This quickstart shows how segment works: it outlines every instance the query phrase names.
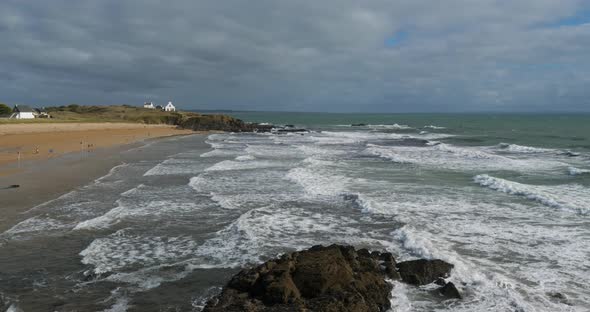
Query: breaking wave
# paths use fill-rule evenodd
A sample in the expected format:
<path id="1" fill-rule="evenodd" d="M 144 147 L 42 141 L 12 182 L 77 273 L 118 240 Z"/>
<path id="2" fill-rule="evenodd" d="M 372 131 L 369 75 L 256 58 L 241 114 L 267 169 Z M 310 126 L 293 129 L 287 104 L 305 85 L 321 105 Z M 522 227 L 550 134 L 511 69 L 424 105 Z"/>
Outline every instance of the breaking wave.
<path id="1" fill-rule="evenodd" d="M 580 185 L 568 185 L 546 186 L 528 185 L 490 176 L 485 174 L 474 176 L 474 181 L 480 185 L 507 194 L 521 196 L 549 207 L 577 212 L 581 214 L 586 214 L 590 208 L 590 190 Z"/>
<path id="2" fill-rule="evenodd" d="M 384 124 L 368 125 L 366 126 L 371 128 L 378 129 L 389 129 L 402 130 L 406 130 L 415 129 L 407 125 L 402 125 L 395 123 L 393 124 Z"/>
<path id="3" fill-rule="evenodd" d="M 570 167 L 572 166 L 568 167 L 568 171 L 569 175 L 575 176 L 578 175 L 586 174 L 590 174 L 590 169 L 581 169 L 574 167 Z"/>
<path id="4" fill-rule="evenodd" d="M 512 144 L 504 143 L 500 143 L 498 146 L 501 150 L 506 151 L 513 153 L 540 153 L 555 152 L 555 150 L 553 149 L 542 148 Z"/>
<path id="5" fill-rule="evenodd" d="M 439 130 L 446 129 L 446 127 L 442 127 L 433 125 L 426 125 L 428 126 L 424 126 L 423 128 L 427 128 L 435 130 Z"/>

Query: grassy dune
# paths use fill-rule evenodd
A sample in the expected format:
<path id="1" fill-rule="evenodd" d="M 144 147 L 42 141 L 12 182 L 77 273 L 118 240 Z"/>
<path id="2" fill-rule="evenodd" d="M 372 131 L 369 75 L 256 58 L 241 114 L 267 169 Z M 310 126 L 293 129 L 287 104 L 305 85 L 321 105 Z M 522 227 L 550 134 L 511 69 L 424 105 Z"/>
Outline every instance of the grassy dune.
<path id="1" fill-rule="evenodd" d="M 125 105 L 117 106 L 90 106 L 68 105 L 70 106 L 51 107 L 47 108 L 48 113 L 53 117 L 51 119 L 39 118 L 26 120 L 12 119 L 0 119 L 0 123 L 8 124 L 9 123 L 61 123 L 74 122 L 78 123 L 83 122 L 128 122 L 148 124 L 178 124 L 179 121 L 186 118 L 200 116 L 195 113 L 173 112 L 165 112 L 158 110 L 135 107 Z"/>
<path id="2" fill-rule="evenodd" d="M 27 120 L 7 119 L 0 119 L 0 124 L 21 123 L 94 123 L 108 122 L 115 123 L 119 122 L 128 123 L 153 124 L 162 124 L 175 125 L 180 128 L 196 130 L 247 131 L 259 130 L 265 126 L 247 124 L 240 120 L 229 116 L 216 114 L 214 115 L 189 112 L 166 112 L 159 110 L 136 107 L 126 105 L 112 106 L 88 106 L 70 105 L 68 106 L 52 107 L 46 108 L 47 112 L 53 117 L 50 119 L 39 118 Z"/>

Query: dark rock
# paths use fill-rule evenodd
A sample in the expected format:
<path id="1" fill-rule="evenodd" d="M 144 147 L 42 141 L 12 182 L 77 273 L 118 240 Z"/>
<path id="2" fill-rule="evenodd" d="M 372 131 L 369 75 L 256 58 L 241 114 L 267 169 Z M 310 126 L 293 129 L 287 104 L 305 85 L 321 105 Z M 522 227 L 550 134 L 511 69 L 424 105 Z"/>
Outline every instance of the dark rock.
<path id="1" fill-rule="evenodd" d="M 92 270 L 88 270 L 83 272 L 83 276 L 82 280 L 86 282 L 94 280 L 97 278 L 97 274 Z"/>
<path id="2" fill-rule="evenodd" d="M 397 268 L 402 280 L 407 283 L 414 285 L 424 285 L 429 284 L 435 281 L 439 278 L 445 278 L 449 276 L 451 271 L 454 266 L 439 259 L 431 260 L 419 259 L 421 260 L 417 260 L 402 262 L 397 264 Z"/>
<path id="3" fill-rule="evenodd" d="M 298 128 L 280 128 L 272 130 L 275 131 L 279 133 L 289 133 L 302 132 L 300 133 L 306 132 L 310 132 L 306 129 Z"/>
<path id="4" fill-rule="evenodd" d="M 237 132 L 270 132 L 273 127 L 272 125 L 251 123 L 247 123 L 239 119 L 224 115 L 198 115 L 175 121 L 175 122 L 180 128 L 187 129 L 191 129 L 197 131 L 206 131 L 213 130 Z"/>
<path id="5" fill-rule="evenodd" d="M 349 246 L 332 245 L 327 247 L 315 246 L 307 250 L 284 255 L 278 259 L 267 262 L 255 268 L 243 270 L 232 278 L 220 295 L 209 301 L 203 312 L 230 311 L 355 311 L 385 311 L 390 308 L 389 297 L 393 286 L 386 281 L 391 272 L 387 272 L 387 268 L 395 268 L 395 260 L 390 253 L 370 252 L 364 248 L 358 251 Z"/>
<path id="6" fill-rule="evenodd" d="M 576 157 L 580 156 L 580 153 L 569 151 L 565 151 L 567 152 L 564 152 L 561 154 L 569 157 Z"/>
<path id="7" fill-rule="evenodd" d="M 354 123 L 356 124 L 351 124 L 352 127 L 363 127 L 368 125 L 364 123 Z"/>
<path id="8" fill-rule="evenodd" d="M 568 305 L 572 305 L 568 298 L 565 294 L 558 292 L 548 292 L 547 294 L 553 301 Z"/>
<path id="9" fill-rule="evenodd" d="M 451 282 L 447 282 L 443 287 L 439 288 L 439 293 L 446 297 L 450 299 L 461 299 L 462 297 L 460 293 L 453 283 Z"/>

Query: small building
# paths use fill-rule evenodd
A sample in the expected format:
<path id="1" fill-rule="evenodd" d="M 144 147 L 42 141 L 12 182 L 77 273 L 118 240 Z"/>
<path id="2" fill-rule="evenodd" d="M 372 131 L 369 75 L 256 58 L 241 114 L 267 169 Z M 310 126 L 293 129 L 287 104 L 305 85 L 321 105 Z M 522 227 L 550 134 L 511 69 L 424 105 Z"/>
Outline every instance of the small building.
<path id="1" fill-rule="evenodd" d="M 51 117 L 45 109 L 46 108 L 34 108 L 33 110 L 33 114 L 35 117 L 36 118 L 51 118 Z"/>
<path id="2" fill-rule="evenodd" d="M 176 111 L 176 109 L 174 105 L 173 105 L 171 101 L 169 101 L 167 105 L 164 108 L 164 110 L 168 112 L 172 112 Z"/>
<path id="3" fill-rule="evenodd" d="M 33 113 L 33 109 L 28 106 L 24 105 L 15 105 L 14 110 L 13 108 L 13 113 L 10 117 L 10 118 L 19 119 L 34 119 L 35 117 Z"/>
<path id="4" fill-rule="evenodd" d="M 157 105 L 155 108 L 158 110 L 164 110 L 164 109 L 161 105 Z"/>
<path id="5" fill-rule="evenodd" d="M 150 109 L 154 109 L 156 108 L 153 104 L 152 102 L 145 102 L 143 106 L 145 108 Z"/>

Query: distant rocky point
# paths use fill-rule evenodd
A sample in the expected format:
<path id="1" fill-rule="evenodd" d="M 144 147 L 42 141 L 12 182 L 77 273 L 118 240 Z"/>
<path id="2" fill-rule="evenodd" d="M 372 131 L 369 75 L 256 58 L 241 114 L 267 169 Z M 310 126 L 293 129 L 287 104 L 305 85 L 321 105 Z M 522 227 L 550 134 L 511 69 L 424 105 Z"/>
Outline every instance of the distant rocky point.
<path id="1" fill-rule="evenodd" d="M 439 294 L 451 298 L 461 298 L 460 294 L 453 284 L 444 280 L 451 272 L 453 265 L 440 260 L 419 260 L 397 263 L 391 253 L 371 252 L 365 249 L 356 250 L 352 246 L 332 245 L 327 247 L 315 246 L 307 250 L 286 254 L 277 259 L 271 260 L 251 269 L 244 269 L 233 277 L 219 294 L 208 302 L 203 312 L 240 311 L 252 312 L 257 311 L 271 312 L 288 311 L 310 311 L 353 312 L 387 311 L 391 306 L 392 280 L 397 280 L 414 285 L 424 285 L 436 282 L 440 285 Z"/>

